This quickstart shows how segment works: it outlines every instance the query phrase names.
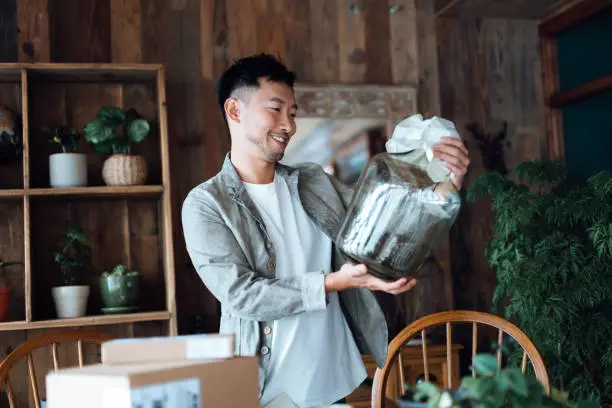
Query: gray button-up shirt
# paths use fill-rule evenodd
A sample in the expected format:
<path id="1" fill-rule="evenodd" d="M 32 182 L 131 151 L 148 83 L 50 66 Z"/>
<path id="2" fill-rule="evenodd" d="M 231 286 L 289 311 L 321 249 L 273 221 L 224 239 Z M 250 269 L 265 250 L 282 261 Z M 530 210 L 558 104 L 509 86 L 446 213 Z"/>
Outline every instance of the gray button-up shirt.
<path id="1" fill-rule="evenodd" d="M 259 356 L 261 369 L 264 374 L 269 360 L 269 350 L 273 333 L 266 329 L 274 320 L 308 311 L 324 310 L 327 304 L 324 286 L 324 275 L 339 268 L 347 260 L 334 248 L 330 270 L 310 272 L 303 276 L 281 279 L 276 277 L 275 252 L 262 219 L 227 155 L 220 173 L 191 190 L 184 201 L 182 209 L 182 223 L 187 249 L 195 269 L 206 286 L 221 303 L 221 333 L 233 333 L 236 337 L 236 353 L 240 355 Z M 341 226 L 353 190 L 327 175 L 319 165 L 304 165 L 294 168 L 277 164 L 276 175 L 285 178 L 292 195 L 297 195 L 306 213 L 327 236 L 334 240 Z M 381 368 L 386 359 L 388 334 L 384 316 L 373 294 L 368 290 L 355 288 L 341 291 L 339 297 L 343 312 L 361 353 L 372 355 Z M 260 390 L 265 386 L 265 376 L 260 374 Z M 307 364 L 306 354 L 303 362 Z"/>

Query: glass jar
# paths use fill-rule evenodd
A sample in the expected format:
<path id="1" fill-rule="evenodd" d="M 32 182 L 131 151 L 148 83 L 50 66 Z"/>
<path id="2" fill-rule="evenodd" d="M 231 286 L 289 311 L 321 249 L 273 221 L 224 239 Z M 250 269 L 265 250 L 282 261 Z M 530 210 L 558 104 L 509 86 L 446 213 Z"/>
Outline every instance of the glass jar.
<path id="1" fill-rule="evenodd" d="M 411 163 L 412 159 L 422 153 L 416 152 L 399 154 L 383 153 L 374 156 L 360 177 L 355 195 L 352 200 L 336 240 L 337 247 L 344 255 L 353 261 L 367 265 L 370 273 L 385 280 L 393 280 L 403 277 L 416 277 L 420 268 L 435 249 L 452 225 L 460 209 L 460 198 L 452 183 L 448 180 L 436 184 L 432 179 L 432 173 Z"/>

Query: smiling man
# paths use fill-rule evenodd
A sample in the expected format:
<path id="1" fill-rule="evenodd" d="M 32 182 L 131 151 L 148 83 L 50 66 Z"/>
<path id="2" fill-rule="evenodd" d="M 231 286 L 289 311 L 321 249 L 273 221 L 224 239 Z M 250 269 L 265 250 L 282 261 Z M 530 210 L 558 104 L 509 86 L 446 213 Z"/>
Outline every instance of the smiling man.
<path id="1" fill-rule="evenodd" d="M 295 75 L 273 56 L 261 54 L 238 60 L 221 77 L 218 84 L 218 102 L 231 134 L 231 148 L 219 173 L 190 191 L 183 204 L 182 221 L 186 245 L 194 267 L 206 286 L 221 303 L 221 333 L 235 333 L 237 355 L 257 355 L 260 360 L 260 400 L 265 405 L 283 392 L 300 408 L 328 406 L 349 394 L 367 377 L 360 354 L 372 354 L 379 366 L 385 363 L 388 337 L 385 318 L 371 290 L 399 294 L 410 290 L 417 282 L 402 279 L 392 282 L 383 281 L 369 274 L 365 266 L 351 264 L 335 249 L 333 241 L 342 221 L 353 191 L 324 172 L 320 165 L 308 164 L 293 168 L 279 164 L 296 129 L 295 118 L 297 109 L 293 89 Z M 461 141 L 451 140 L 440 145 L 436 155 L 447 161 L 459 188 L 468 165 L 467 152 Z"/>

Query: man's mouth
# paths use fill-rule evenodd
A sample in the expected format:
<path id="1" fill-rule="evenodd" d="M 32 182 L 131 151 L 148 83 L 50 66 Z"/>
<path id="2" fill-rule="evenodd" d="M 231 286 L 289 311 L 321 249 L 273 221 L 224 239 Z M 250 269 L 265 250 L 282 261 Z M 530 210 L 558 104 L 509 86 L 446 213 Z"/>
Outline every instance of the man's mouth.
<path id="1" fill-rule="evenodd" d="M 290 138 L 286 135 L 276 134 L 271 134 L 271 137 L 276 141 L 280 143 L 285 145 L 288 143 L 289 139 Z"/>

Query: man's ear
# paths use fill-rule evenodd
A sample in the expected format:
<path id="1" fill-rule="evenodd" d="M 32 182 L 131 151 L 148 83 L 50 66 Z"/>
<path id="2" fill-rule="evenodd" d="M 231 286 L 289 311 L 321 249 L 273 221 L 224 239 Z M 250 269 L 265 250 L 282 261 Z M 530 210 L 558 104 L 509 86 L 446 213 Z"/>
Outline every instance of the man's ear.
<path id="1" fill-rule="evenodd" d="M 236 97 L 231 97 L 226 100 L 224 104 L 224 108 L 228 121 L 234 122 L 236 123 L 240 123 L 241 103 Z"/>

